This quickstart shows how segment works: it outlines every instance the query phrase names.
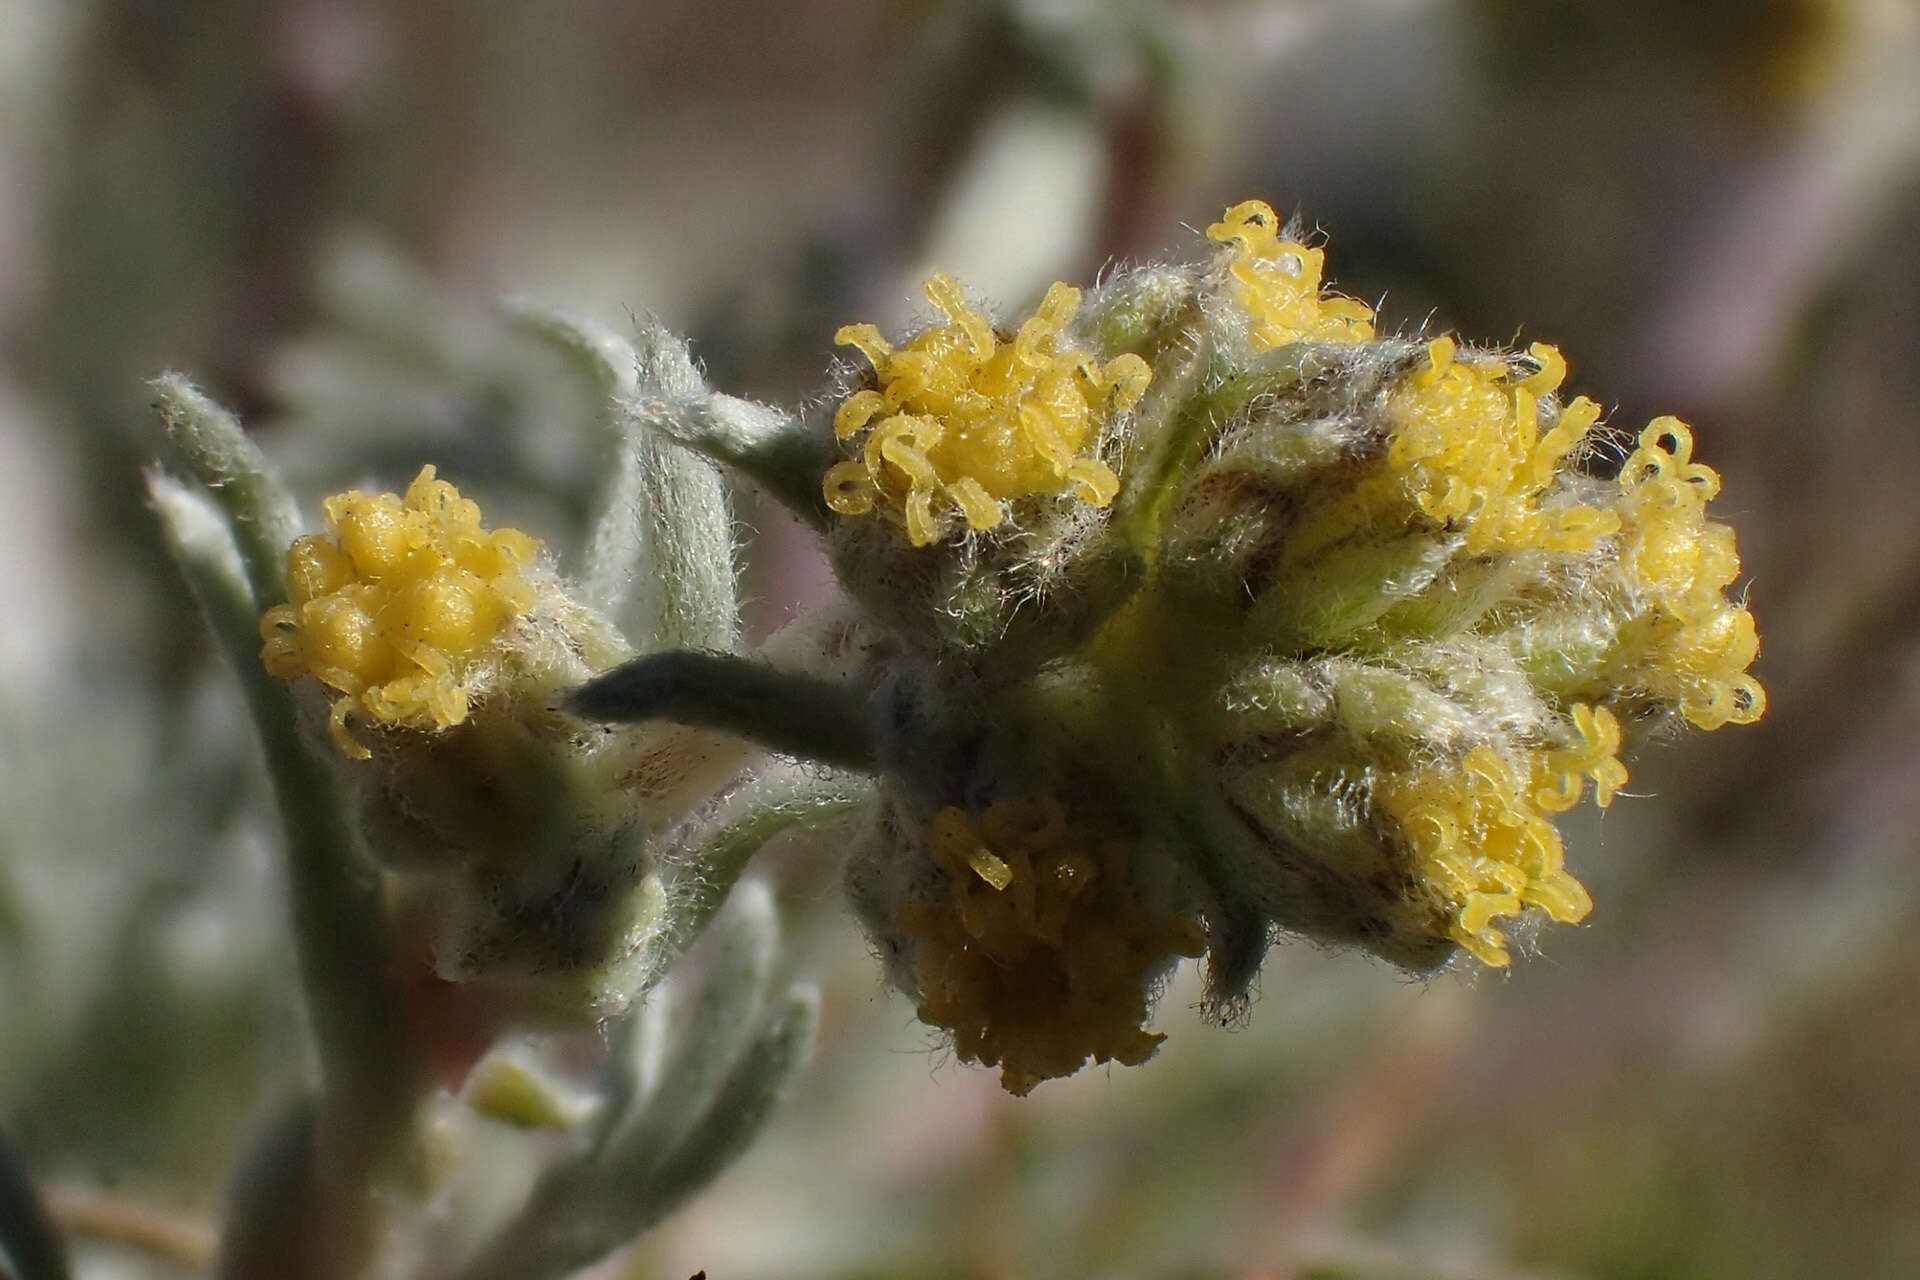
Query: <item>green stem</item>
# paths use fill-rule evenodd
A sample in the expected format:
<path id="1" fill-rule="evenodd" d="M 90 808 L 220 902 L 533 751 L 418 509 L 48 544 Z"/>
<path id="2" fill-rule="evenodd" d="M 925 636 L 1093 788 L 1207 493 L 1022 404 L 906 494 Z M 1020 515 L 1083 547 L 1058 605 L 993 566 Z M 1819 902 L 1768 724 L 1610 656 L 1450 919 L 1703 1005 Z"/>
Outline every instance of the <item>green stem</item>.
<path id="1" fill-rule="evenodd" d="M 182 451 L 191 471 L 229 518 L 231 535 L 241 557 L 253 598 L 264 608 L 284 601 L 286 594 L 286 558 L 289 547 L 302 531 L 298 509 L 290 494 L 278 482 L 264 456 L 233 415 L 199 391 L 185 376 L 170 372 L 152 380 L 156 410 L 170 439 Z"/>
<path id="2" fill-rule="evenodd" d="M 681 1138 L 664 1146 L 624 1143 L 611 1161 L 589 1156 L 553 1170 L 536 1186 L 525 1205 L 457 1275 L 459 1280 L 552 1280 L 572 1274 L 641 1235 L 710 1182 L 743 1152 L 777 1106 L 787 1083 L 810 1052 L 818 1019 L 818 996 L 808 987 L 788 991 L 773 1015 L 765 1020 L 728 1060 L 698 1063 L 706 1106 L 692 1115 L 667 1117 Z M 656 1110 L 650 1101 L 640 1127 L 650 1135 Z"/>
<path id="3" fill-rule="evenodd" d="M 326 1199 L 314 1182 L 319 1167 L 316 1105 L 313 1098 L 303 1095 L 279 1107 L 252 1135 L 245 1153 L 232 1172 L 227 1194 L 227 1220 L 214 1273 L 215 1280 L 247 1280 L 270 1275 L 282 1280 L 320 1280 L 343 1269 L 330 1264 L 343 1242 L 330 1236 L 332 1224 L 314 1208 Z"/>
<path id="4" fill-rule="evenodd" d="M 629 1223 L 630 1238 L 649 1229 L 720 1173 L 741 1154 L 764 1125 L 778 1103 L 786 1085 L 811 1052 L 818 1021 L 818 995 L 810 988 L 800 987 L 788 992 L 786 1002 L 738 1057 L 732 1069 L 716 1090 L 711 1104 L 681 1142 L 659 1152 L 656 1165 L 636 1181 L 646 1190 L 633 1198 L 646 1203 L 648 1210 Z"/>
<path id="5" fill-rule="evenodd" d="M 643 411 L 627 414 L 632 446 L 639 454 L 647 492 L 649 566 L 655 586 L 656 614 L 651 641 L 662 648 L 731 650 L 737 638 L 738 621 L 731 512 L 723 481 L 712 460 L 652 426 L 651 414 Z M 685 346 L 657 323 L 644 326 L 638 339 L 636 391 L 641 398 L 659 393 L 690 397 L 707 390 Z"/>
<path id="6" fill-rule="evenodd" d="M 763 885 L 749 883 L 737 893 L 727 917 L 715 926 L 704 953 L 711 956 L 709 971 L 658 1085 L 623 1122 L 607 1127 L 594 1158 L 609 1170 L 607 1180 L 624 1182 L 659 1158 L 659 1153 L 677 1146 L 711 1103 L 717 1087 L 755 1031 L 774 968 L 779 940 L 779 923 L 771 895 Z"/>
<path id="7" fill-rule="evenodd" d="M 678 958 L 694 944 L 717 913 L 755 855 L 779 835 L 795 827 L 819 825 L 856 809 L 868 801 L 870 786 L 864 779 L 841 778 L 825 781 L 809 779 L 766 791 L 756 782 L 745 795 L 729 798 L 729 807 L 737 806 L 742 815 L 730 821 L 723 817 L 670 871 L 662 889 L 669 903 L 669 925 L 649 941 L 646 962 L 636 967 L 638 992 L 643 995 L 657 985 Z"/>
<path id="8" fill-rule="evenodd" d="M 318 1058 L 321 1106 L 319 1159 L 344 1224 L 363 1215 L 369 1180 L 391 1160 L 410 1120 L 420 1080 L 400 1002 L 378 882 L 358 843 L 338 778 L 304 743 L 290 696 L 257 660 L 259 605 L 235 555 L 236 532 L 182 486 L 159 475 L 149 475 L 150 492 L 177 559 L 211 624 L 216 642 L 235 669 L 262 748 L 285 833 L 289 892 L 296 957 Z M 256 476 L 246 489 L 271 497 L 271 483 Z"/>
<path id="9" fill-rule="evenodd" d="M 630 343 L 588 319 L 530 302 L 512 301 L 505 305 L 511 319 L 555 350 L 592 384 L 602 403 L 598 417 L 612 451 L 611 472 L 600 489 L 601 510 L 594 518 L 578 580 L 585 602 L 609 617 L 617 616 L 635 575 L 646 570 L 645 523 L 646 495 L 641 454 L 633 446 L 622 406 L 635 390 L 637 357 Z"/>
<path id="10" fill-rule="evenodd" d="M 664 437 L 748 475 L 813 528 L 825 530 L 829 516 L 820 479 L 834 460 L 834 448 L 826 434 L 809 431 L 800 420 L 775 408 L 714 392 L 700 375 L 684 343 L 656 322 L 642 328 L 638 346 L 641 362 L 635 394 L 626 407 L 638 429 Z"/>

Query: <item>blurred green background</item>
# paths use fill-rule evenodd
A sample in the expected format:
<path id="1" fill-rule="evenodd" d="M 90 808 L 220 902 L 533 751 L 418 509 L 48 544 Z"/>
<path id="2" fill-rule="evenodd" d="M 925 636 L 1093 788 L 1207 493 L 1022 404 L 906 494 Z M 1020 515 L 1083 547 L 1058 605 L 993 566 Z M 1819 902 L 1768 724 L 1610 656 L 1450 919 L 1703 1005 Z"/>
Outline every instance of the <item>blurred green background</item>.
<path id="1" fill-rule="evenodd" d="M 519 294 L 623 326 L 646 312 L 691 335 L 718 386 L 791 403 L 820 393 L 838 324 L 908 318 L 923 273 L 939 265 L 1010 309 L 1117 260 L 1202 251 L 1194 229 L 1256 195 L 1325 232 L 1333 281 L 1382 307 L 1383 326 L 1557 344 L 1619 426 L 1677 412 L 1727 481 L 1716 512 L 1737 527 L 1762 635 L 1766 720 L 1641 754 L 1627 801 L 1569 825 L 1570 860 L 1599 904 L 1587 927 L 1552 931 L 1513 973 L 1413 984 L 1375 962 L 1286 945 L 1273 954 L 1249 1025 L 1227 1032 L 1201 1023 L 1191 974 L 1176 979 L 1158 1018 L 1171 1039 L 1145 1069 L 1090 1072 L 1012 1100 L 987 1073 L 953 1065 L 881 979 L 836 899 L 833 868 L 795 855 L 778 873 L 827 996 L 821 1052 L 763 1143 L 703 1199 L 605 1274 L 734 1277 L 1920 1276 L 1920 662 L 1920 7 L 1911 0 L 1216 0 L 1187 4 L 910 0 L 0 0 L 0 717 L 0 1124 L 35 1165 L 91 1276 L 190 1275 L 242 1132 L 302 1057 L 268 806 L 247 726 L 138 495 L 157 442 L 142 380 L 178 366 L 243 413 L 309 500 L 346 481 L 401 484 L 426 460 L 562 552 L 575 545 L 601 464 L 591 401 L 546 352 L 499 322 L 497 300 Z M 816 549 L 766 503 L 740 495 L 752 623 L 762 633 L 829 588 Z"/>

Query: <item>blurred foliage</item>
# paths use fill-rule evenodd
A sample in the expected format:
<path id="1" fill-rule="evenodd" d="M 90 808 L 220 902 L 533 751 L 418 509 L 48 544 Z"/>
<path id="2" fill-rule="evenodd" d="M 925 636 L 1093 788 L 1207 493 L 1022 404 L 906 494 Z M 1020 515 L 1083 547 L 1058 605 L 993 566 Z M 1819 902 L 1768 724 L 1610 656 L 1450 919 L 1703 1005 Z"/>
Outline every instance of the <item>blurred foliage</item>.
<path id="1" fill-rule="evenodd" d="M 773 868 L 801 956 L 826 979 L 820 1055 L 760 1148 L 632 1254 L 629 1274 L 743 1276 L 1906 1276 L 1920 1270 L 1920 1034 L 1911 928 L 1920 897 L 1920 129 L 1920 16 L 1906 0 L 1685 0 L 1607 5 L 1507 0 L 1217 0 L 1184 6 L 1066 0 L 814 0 L 455 6 L 440 0 L 0 0 L 0 469 L 9 603 L 0 731 L 0 1123 L 38 1173 L 88 1275 L 166 1275 L 209 1216 L 249 1121 L 303 1066 L 269 812 L 243 719 L 137 494 L 153 444 L 142 381 L 164 365 L 191 369 L 244 414 L 310 499 L 343 481 L 401 482 L 428 459 L 475 487 L 499 517 L 573 546 L 598 463 L 593 410 L 548 352 L 495 317 L 497 295 L 531 296 L 624 327 L 633 312 L 688 330 L 721 385 L 788 400 L 818 393 L 834 327 L 852 317 L 900 320 L 922 268 L 937 263 L 1012 306 L 1111 260 L 1178 248 L 1172 229 L 1257 194 L 1325 229 L 1332 279 L 1400 325 L 1560 343 L 1582 386 L 1618 388 L 1624 420 L 1680 412 L 1724 475 L 1763 633 L 1769 719 L 1745 734 L 1683 740 L 1635 765 L 1637 800 L 1569 833 L 1570 854 L 1600 909 L 1509 979 L 1412 987 L 1386 968 L 1297 948 L 1275 957 L 1249 1027 L 1228 1035 L 1189 1015 L 1198 988 L 1182 974 L 1161 1008 L 1169 1042 L 1151 1065 L 1002 1098 L 988 1074 L 947 1066 L 833 908 L 834 874 L 804 860 Z M 762 628 L 822 590 L 817 552 L 772 514 L 755 512 L 749 587 Z M 135 1231 L 154 1214 L 186 1235 Z"/>

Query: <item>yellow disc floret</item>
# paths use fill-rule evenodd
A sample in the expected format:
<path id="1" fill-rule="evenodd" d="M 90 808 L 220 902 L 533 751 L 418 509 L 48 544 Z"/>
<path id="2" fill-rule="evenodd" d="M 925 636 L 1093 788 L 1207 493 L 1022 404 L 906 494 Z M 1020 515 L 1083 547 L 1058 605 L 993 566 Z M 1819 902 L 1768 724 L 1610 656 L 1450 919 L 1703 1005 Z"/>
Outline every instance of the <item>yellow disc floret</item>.
<path id="1" fill-rule="evenodd" d="M 1264 349 L 1304 340 L 1368 341 L 1374 339 L 1373 312 L 1366 304 L 1323 291 L 1324 251 L 1282 238 L 1279 220 L 1270 205 L 1252 199 L 1230 208 L 1219 222 L 1207 227 L 1208 238 L 1232 246 L 1228 269 L 1233 281 L 1233 292 L 1246 316 L 1248 337 L 1256 348 Z"/>
<path id="2" fill-rule="evenodd" d="M 1706 503 L 1719 493 L 1721 479 L 1713 469 L 1692 460 L 1692 432 L 1676 418 L 1662 417 L 1649 424 L 1619 475 L 1622 553 L 1619 567 L 1624 590 L 1636 608 L 1619 638 L 1615 677 L 1621 685 L 1676 702 L 1686 719 L 1704 729 L 1757 720 L 1765 708 L 1765 692 L 1746 669 L 1758 653 L 1758 639 L 1751 613 L 1725 595 L 1740 569 L 1732 528 L 1705 517 Z"/>
<path id="3" fill-rule="evenodd" d="M 1621 516 L 1611 509 L 1554 498 L 1584 443 L 1600 420 L 1595 402 L 1582 396 L 1561 407 L 1549 398 L 1567 373 L 1565 361 L 1551 345 L 1533 344 L 1526 367 L 1516 369 L 1502 357 L 1462 358 L 1453 339 L 1444 336 L 1428 343 L 1425 364 L 1406 373 L 1392 387 L 1382 412 L 1389 435 L 1384 457 L 1354 481 L 1310 498 L 1284 553 L 1289 564 L 1303 564 L 1338 542 L 1394 539 L 1417 527 L 1440 527 L 1461 534 L 1460 554 L 1474 556 L 1536 551 L 1585 553 L 1621 529 Z"/>
<path id="4" fill-rule="evenodd" d="M 1431 895 L 1451 939 L 1483 963 L 1500 968 L 1511 960 L 1500 922 L 1534 907 L 1563 924 L 1583 920 L 1592 907 L 1586 889 L 1565 870 L 1562 839 L 1549 818 L 1579 802 L 1588 776 L 1595 782 L 1595 803 L 1606 808 L 1627 776 L 1616 755 L 1621 739 L 1618 722 L 1609 711 L 1578 704 L 1570 717 L 1581 742 L 1570 749 L 1538 749 L 1517 765 L 1488 746 L 1476 746 L 1455 763 L 1421 763 L 1382 774 L 1374 788 L 1375 799 L 1406 845 L 1416 881 Z"/>
<path id="5" fill-rule="evenodd" d="M 1581 739 L 1579 747 L 1547 751 L 1537 758 L 1533 799 L 1537 806 L 1546 812 L 1562 812 L 1573 808 L 1580 800 L 1587 777 L 1595 783 L 1595 804 L 1602 809 L 1609 807 L 1615 794 L 1627 780 L 1627 769 L 1616 759 L 1622 740 L 1619 722 L 1611 711 L 1582 703 L 1574 705 L 1571 718 Z"/>
<path id="6" fill-rule="evenodd" d="M 926 296 L 947 318 L 896 350 L 869 324 L 841 328 L 835 341 L 858 348 L 872 363 L 876 385 L 851 394 L 833 418 L 836 437 L 857 443 L 859 456 L 831 467 L 823 483 L 828 506 L 844 515 L 860 515 L 879 507 L 904 523 L 911 544 L 923 547 L 940 537 L 951 513 L 957 512 L 974 532 L 996 528 L 1006 516 L 1002 504 L 1022 497 L 1070 492 L 1093 506 L 1107 506 L 1119 488 L 1116 474 L 1097 457 L 1106 425 L 1139 402 L 1152 375 L 1144 360 L 1128 353 L 1103 362 L 1063 338 L 1079 306 L 1080 291 L 1060 282 L 1050 287 L 1035 314 L 1007 341 L 967 302 L 956 282 L 942 272 L 927 281 Z"/>
<path id="7" fill-rule="evenodd" d="M 331 728 L 340 749 L 359 759 L 370 754 L 348 731 L 348 716 L 362 714 L 381 724 L 431 730 L 464 722 L 507 624 L 530 607 L 533 592 L 519 570 L 533 560 L 538 543 L 517 529 L 484 530 L 478 507 L 425 466 L 403 495 L 349 491 L 324 500 L 327 534 L 300 537 L 288 553 L 289 602 L 266 610 L 261 622 L 263 664 L 284 680 L 311 675 L 339 694 L 332 707 Z"/>
<path id="8" fill-rule="evenodd" d="M 1419 509 L 1432 520 L 1462 528 L 1467 555 L 1528 550 L 1585 551 L 1620 528 L 1620 516 L 1599 507 L 1570 504 L 1544 510 L 1540 502 L 1601 415 L 1594 401 L 1580 396 L 1560 410 L 1550 430 L 1541 432 L 1540 398 L 1557 390 L 1567 364 L 1554 347 L 1536 343 L 1529 352 L 1539 371 L 1515 374 L 1504 361 L 1460 361 L 1454 341 L 1444 336 L 1428 344 L 1428 365 L 1403 379 L 1389 398 L 1386 415 L 1393 428 L 1387 462 L 1409 485 Z"/>
<path id="9" fill-rule="evenodd" d="M 1089 1060 L 1136 1065 L 1152 1055 L 1163 1036 L 1145 1031 L 1155 981 L 1177 957 L 1200 955 L 1204 941 L 1197 923 L 1182 917 L 1155 914 L 1139 901 L 1127 840 L 1075 831 L 1060 803 L 1048 800 L 1028 803 L 998 802 L 979 815 L 948 807 L 927 823 L 923 845 L 944 877 L 945 897 L 908 901 L 899 913 L 899 925 L 914 942 L 921 1020 L 948 1029 L 962 1060 L 1001 1067 L 1003 1087 L 1022 1096 L 1042 1080 L 1073 1074 Z"/>

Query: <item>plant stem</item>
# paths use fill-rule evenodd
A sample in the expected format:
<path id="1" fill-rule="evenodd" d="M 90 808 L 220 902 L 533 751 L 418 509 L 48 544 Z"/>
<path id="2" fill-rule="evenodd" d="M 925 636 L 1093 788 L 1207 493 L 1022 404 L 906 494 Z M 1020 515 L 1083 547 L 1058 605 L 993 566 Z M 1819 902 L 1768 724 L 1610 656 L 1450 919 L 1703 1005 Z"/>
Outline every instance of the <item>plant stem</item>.
<path id="1" fill-rule="evenodd" d="M 321 1182 L 343 1227 L 364 1219 L 368 1185 L 392 1160 L 410 1120 L 419 1088 L 419 1074 L 401 1007 L 377 879 L 358 843 L 337 776 L 304 743 L 290 697 L 257 660 L 259 602 L 241 570 L 235 528 L 260 526 L 233 515 L 231 527 L 179 484 L 153 474 L 148 483 L 172 548 L 239 680 L 259 738 L 282 821 L 295 951 L 318 1061 L 320 1107 L 317 1152 Z M 256 477 L 228 492 L 270 494 L 270 482 Z"/>
<path id="2" fill-rule="evenodd" d="M 67 1280 L 69 1273 L 64 1247 L 33 1185 L 28 1168 L 4 1136 L 0 1134 L 0 1274 L 23 1280 Z"/>

